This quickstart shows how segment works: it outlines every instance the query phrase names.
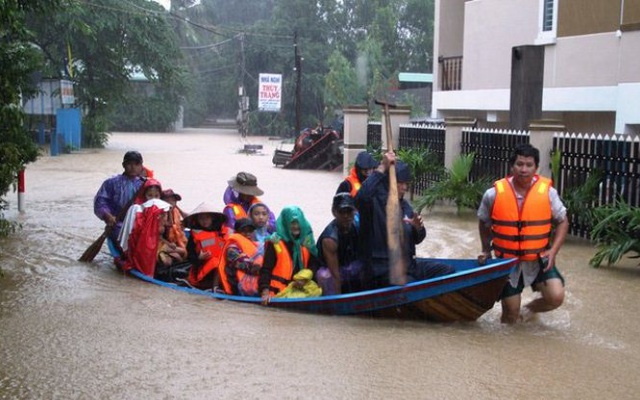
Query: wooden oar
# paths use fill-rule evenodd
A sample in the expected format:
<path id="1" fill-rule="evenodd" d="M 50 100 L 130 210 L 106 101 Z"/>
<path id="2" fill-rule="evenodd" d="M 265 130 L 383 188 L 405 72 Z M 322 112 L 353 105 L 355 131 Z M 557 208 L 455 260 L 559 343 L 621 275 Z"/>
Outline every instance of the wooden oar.
<path id="1" fill-rule="evenodd" d="M 89 246 L 78 260 L 82 262 L 91 262 L 96 256 L 100 251 L 105 241 L 109 236 L 113 230 L 116 224 L 112 225 L 107 225 L 104 230 L 102 234 Z M 128 210 L 135 200 L 138 195 L 142 193 L 144 189 L 144 181 L 146 181 L 146 178 L 140 177 L 143 183 L 132 198 L 130 199 L 120 211 L 116 217 L 116 223 L 123 220 Z"/>
<path id="2" fill-rule="evenodd" d="M 407 261 L 403 253 L 404 234 L 402 218 L 397 187 L 395 164 L 390 164 L 388 172 L 389 178 L 389 191 L 386 206 L 386 214 L 387 242 L 389 258 L 389 280 L 392 285 L 403 285 L 407 283 L 406 271 L 407 269 Z M 387 148 L 388 152 L 393 152 L 393 139 L 389 111 L 390 106 L 395 109 L 396 105 L 378 100 L 374 100 L 376 104 L 383 106 L 386 124 L 385 125 Z"/>

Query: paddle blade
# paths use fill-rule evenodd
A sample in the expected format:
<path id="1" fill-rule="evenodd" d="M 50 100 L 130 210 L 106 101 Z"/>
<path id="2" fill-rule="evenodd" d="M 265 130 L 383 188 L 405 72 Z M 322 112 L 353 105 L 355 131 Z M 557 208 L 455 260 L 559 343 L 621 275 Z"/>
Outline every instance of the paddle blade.
<path id="1" fill-rule="evenodd" d="M 406 270 L 407 272 L 407 261 L 404 255 L 404 234 L 402 216 L 397 188 L 397 183 L 395 179 L 395 167 L 392 165 L 389 171 L 390 181 L 389 194 L 386 205 L 387 231 L 387 240 L 389 260 L 389 280 L 392 285 L 403 285 L 407 283 Z"/>
<path id="2" fill-rule="evenodd" d="M 79 261 L 84 262 L 91 262 L 96 256 L 100 251 L 109 233 L 105 230 L 100 237 L 97 238 L 85 251 L 79 259 Z"/>

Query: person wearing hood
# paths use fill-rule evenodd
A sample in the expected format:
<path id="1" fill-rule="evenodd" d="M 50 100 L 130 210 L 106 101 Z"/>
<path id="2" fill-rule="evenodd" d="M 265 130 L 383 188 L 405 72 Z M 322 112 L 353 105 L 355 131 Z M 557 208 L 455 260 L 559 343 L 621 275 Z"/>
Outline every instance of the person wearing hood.
<path id="1" fill-rule="evenodd" d="M 129 151 L 125 153 L 122 164 L 124 170 L 122 174 L 111 177 L 104 181 L 94 197 L 94 214 L 100 219 L 104 221 L 107 226 L 113 226 L 109 238 L 116 244 L 122 225 L 122 217 L 118 218 L 123 208 L 127 207 L 130 202 L 136 195 L 143 184 L 144 180 L 141 176 L 143 172 L 143 159 L 141 154 L 137 151 Z"/>
<path id="2" fill-rule="evenodd" d="M 147 276 L 151 277 L 155 276 L 161 242 L 161 237 L 169 223 L 168 213 L 171 205 L 159 199 L 150 199 L 139 206 L 140 210 L 136 216 L 133 228 L 128 236 L 128 243 L 122 268 L 125 271 L 136 269 Z"/>
<path id="3" fill-rule="evenodd" d="M 359 259 L 363 262 L 365 270 L 363 276 L 363 285 L 365 289 L 373 289 L 389 286 L 389 251 L 387 241 L 387 223 L 386 206 L 389 193 L 389 176 L 388 172 L 391 164 L 395 164 L 397 187 L 404 240 L 401 244 L 403 257 L 407 266 L 407 277 L 408 281 L 421 280 L 454 272 L 451 266 L 422 259 L 416 257 L 416 245 L 422 242 L 426 236 L 426 231 L 421 216 L 415 212 L 404 196 L 408 190 L 411 179 L 411 172 L 407 164 L 397 159 L 395 153 L 388 152 L 383 155 L 382 161 L 373 173 L 366 179 L 356 197 L 356 206 L 360 215 Z"/>
<path id="4" fill-rule="evenodd" d="M 162 190 L 161 184 L 159 181 L 150 178 L 145 181 L 135 197 L 132 205 L 130 206 L 122 223 L 122 227 L 118 237 L 118 244 L 123 252 L 127 250 L 129 237 L 135 225 L 135 220 L 137 216 L 143 209 L 142 204 L 152 199 L 160 199 Z"/>
<path id="5" fill-rule="evenodd" d="M 257 185 L 257 179 L 255 175 L 247 172 L 239 172 L 236 176 L 231 178 L 228 182 L 228 186 L 223 195 L 223 201 L 225 205 L 223 213 L 226 217 L 226 226 L 229 230 L 233 230 L 236 219 L 248 217 L 249 208 L 256 203 L 262 203 L 258 196 L 265 194 Z M 267 226 L 271 231 L 275 231 L 275 215 L 269 210 L 269 220 Z"/>
<path id="6" fill-rule="evenodd" d="M 351 169 L 349 174 L 345 179 L 338 187 L 336 194 L 341 193 L 349 193 L 354 199 L 362 184 L 378 165 L 378 162 L 374 159 L 372 155 L 365 151 L 361 151 L 357 156 L 354 165 Z"/>
<path id="7" fill-rule="evenodd" d="M 218 212 L 212 204 L 203 202 L 192 211 L 184 221 L 186 227 L 188 227 L 192 230 L 187 243 L 187 248 L 188 260 L 192 263 L 192 267 L 189 273 L 188 282 L 191 286 L 202 289 L 215 289 L 219 284 L 219 277 L 218 268 L 223 255 L 223 251 L 228 235 L 228 231 L 225 226 L 226 217 L 222 213 Z"/>
<path id="8" fill-rule="evenodd" d="M 263 265 L 259 273 L 259 288 L 263 305 L 268 304 L 270 299 L 286 288 L 296 273 L 306 268 L 314 271 L 318 268 L 317 251 L 311 226 L 300 208 L 296 206 L 287 206 L 281 212 L 276 223 L 276 231 L 265 243 L 265 251 Z"/>

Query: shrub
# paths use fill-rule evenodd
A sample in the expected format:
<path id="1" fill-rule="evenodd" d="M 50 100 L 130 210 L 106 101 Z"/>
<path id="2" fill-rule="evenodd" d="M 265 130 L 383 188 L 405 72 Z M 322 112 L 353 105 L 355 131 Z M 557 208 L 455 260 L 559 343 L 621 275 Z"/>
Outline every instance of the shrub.
<path id="1" fill-rule="evenodd" d="M 423 197 L 417 200 L 415 205 L 418 212 L 421 212 L 425 207 L 429 209 L 433 207 L 437 201 L 449 201 L 455 203 L 458 214 L 464 209 L 477 209 L 481 201 L 484 191 L 491 185 L 492 179 L 488 177 L 484 177 L 474 182 L 470 181 L 469 176 L 472 168 L 475 155 L 473 152 L 468 154 L 459 156 L 454 162 L 451 169 L 445 170 L 443 178 L 427 189 Z"/>
<path id="2" fill-rule="evenodd" d="M 636 253 L 629 258 L 640 258 L 640 207 L 630 207 L 625 201 L 619 201 L 614 204 L 602 206 L 595 209 L 593 213 L 595 225 L 591 233 L 591 237 L 597 244 L 597 252 L 590 261 L 590 265 L 594 267 L 599 267 L 602 263 L 606 261 L 608 266 L 614 264 L 618 261 L 626 254 L 631 253 Z"/>

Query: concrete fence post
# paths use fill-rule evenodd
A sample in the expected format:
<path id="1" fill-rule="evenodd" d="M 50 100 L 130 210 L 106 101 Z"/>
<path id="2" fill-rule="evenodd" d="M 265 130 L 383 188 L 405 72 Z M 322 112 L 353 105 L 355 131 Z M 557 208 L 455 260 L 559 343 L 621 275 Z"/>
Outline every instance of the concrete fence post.
<path id="1" fill-rule="evenodd" d="M 389 110 L 391 125 L 391 129 L 393 137 L 393 148 L 396 152 L 399 146 L 400 125 L 409 123 L 410 121 L 411 108 L 408 106 L 399 106 L 396 108 L 390 108 Z M 386 136 L 386 119 L 383 110 L 382 115 L 382 132 L 381 136 L 382 140 L 382 149 L 387 150 L 388 148 Z"/>
<path id="2" fill-rule="evenodd" d="M 529 123 L 530 144 L 537 148 L 540 152 L 540 160 L 538 174 L 547 177 L 551 177 L 551 153 L 553 149 L 553 137 L 555 132 L 563 132 L 567 129 L 560 121 L 552 120 L 536 120 Z"/>
<path id="3" fill-rule="evenodd" d="M 452 168 L 454 160 L 460 155 L 461 151 L 462 133 L 463 129 L 475 127 L 476 119 L 465 117 L 453 117 L 445 119 L 445 168 L 450 169 Z"/>
<path id="4" fill-rule="evenodd" d="M 344 119 L 343 136 L 344 142 L 343 165 L 343 174 L 347 176 L 350 164 L 354 163 L 358 153 L 366 149 L 367 139 L 368 108 L 364 105 L 347 106 L 343 111 Z"/>

